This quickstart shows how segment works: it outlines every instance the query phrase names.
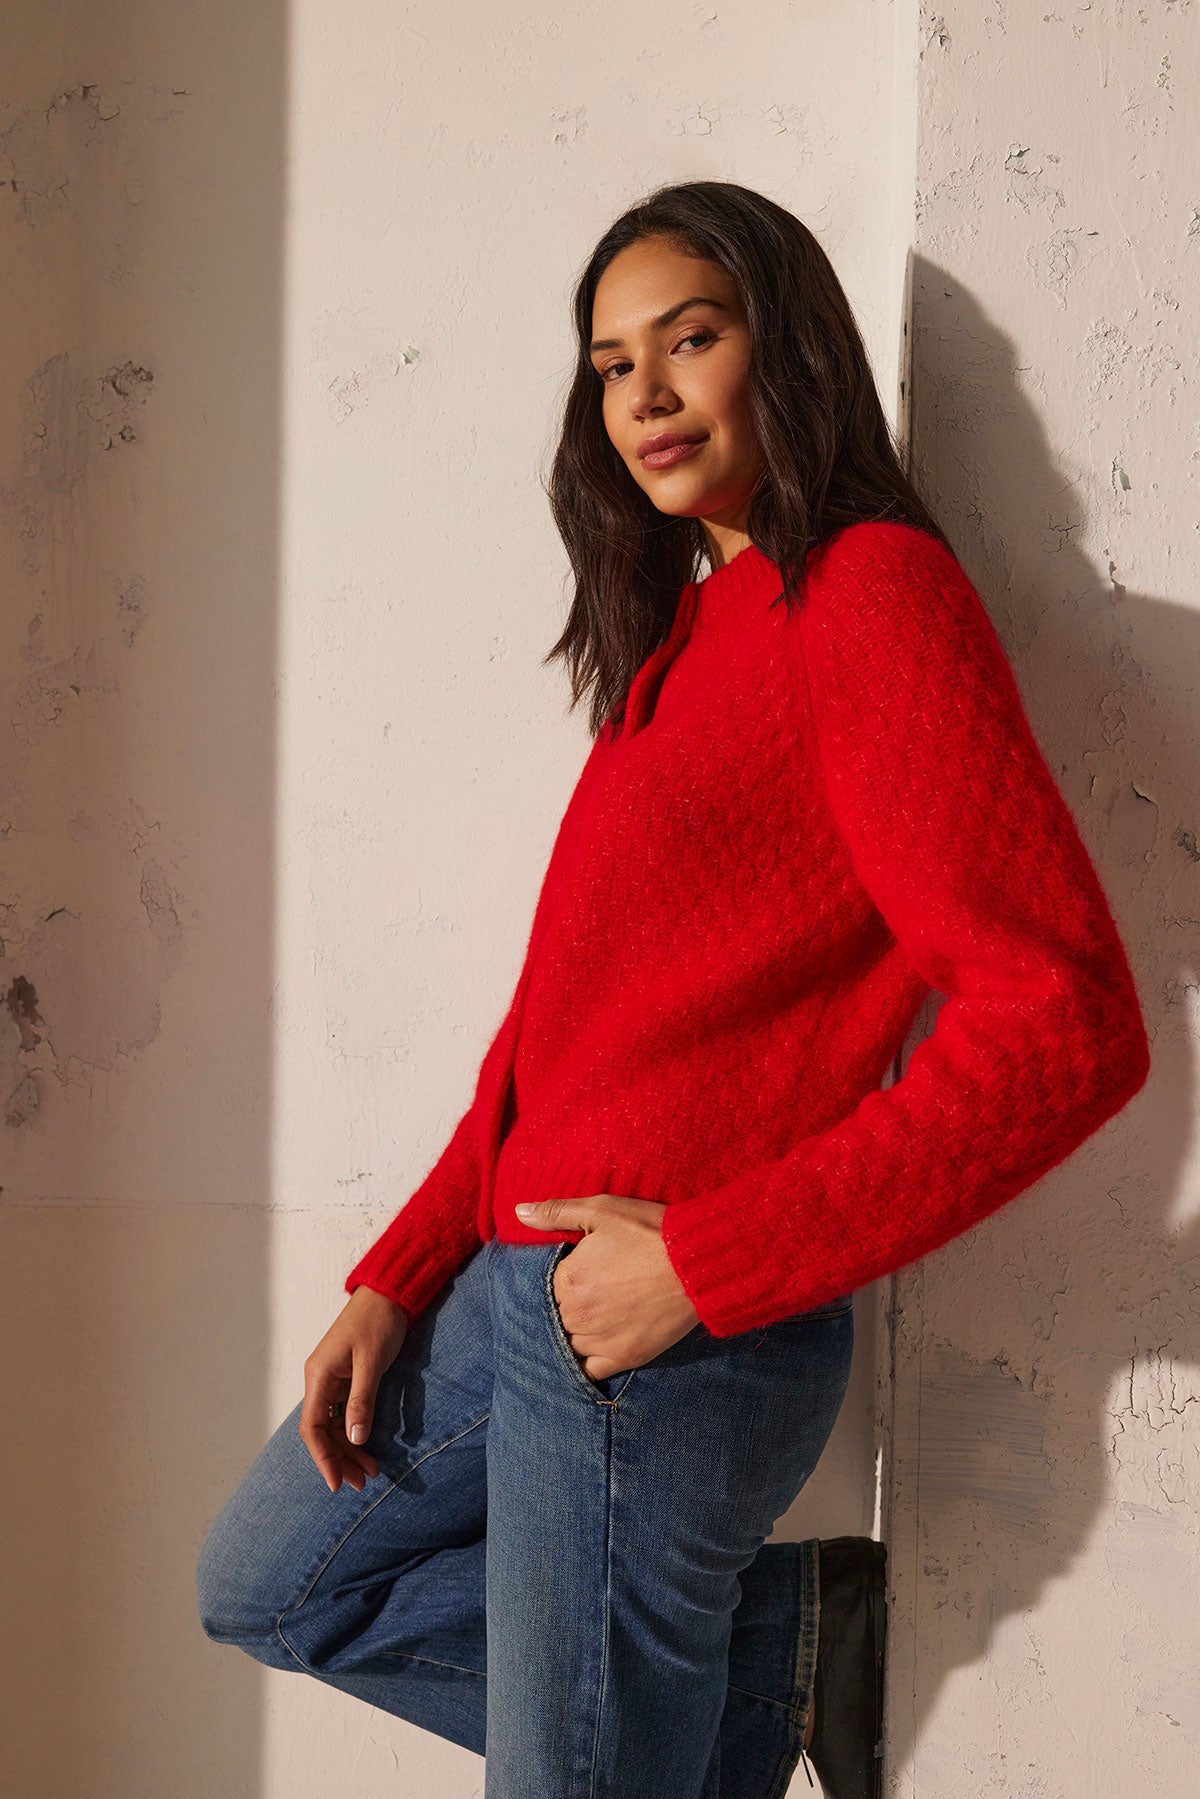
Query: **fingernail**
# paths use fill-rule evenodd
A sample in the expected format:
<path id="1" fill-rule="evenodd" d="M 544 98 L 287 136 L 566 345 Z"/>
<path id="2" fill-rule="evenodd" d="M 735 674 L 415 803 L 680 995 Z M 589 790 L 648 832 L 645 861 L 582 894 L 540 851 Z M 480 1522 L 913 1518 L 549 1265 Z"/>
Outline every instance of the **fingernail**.
<path id="1" fill-rule="evenodd" d="M 523 1218 L 527 1218 L 533 1215 L 536 1210 L 536 1204 L 532 1202 L 525 1202 L 516 1205 L 515 1210 L 516 1214 Z"/>
<path id="2" fill-rule="evenodd" d="M 352 1426 L 350 1433 L 350 1438 L 351 1442 L 357 1445 L 363 1442 L 368 1434 L 366 1428 L 363 1424 L 359 1423 Z"/>

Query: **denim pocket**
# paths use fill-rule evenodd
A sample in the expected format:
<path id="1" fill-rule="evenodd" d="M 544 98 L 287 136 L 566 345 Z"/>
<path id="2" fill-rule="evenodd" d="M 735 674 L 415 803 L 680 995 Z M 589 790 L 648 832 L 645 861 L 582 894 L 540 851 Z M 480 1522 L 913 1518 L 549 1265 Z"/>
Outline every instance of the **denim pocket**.
<path id="1" fill-rule="evenodd" d="M 554 1271 L 564 1256 L 577 1246 L 573 1243 L 560 1243 L 551 1246 L 543 1274 L 545 1313 L 552 1340 L 559 1356 L 569 1370 L 574 1381 L 595 1401 L 614 1400 L 625 1389 L 638 1370 L 619 1371 L 613 1375 L 598 1380 L 588 1376 L 572 1347 L 560 1314 L 553 1284 Z"/>

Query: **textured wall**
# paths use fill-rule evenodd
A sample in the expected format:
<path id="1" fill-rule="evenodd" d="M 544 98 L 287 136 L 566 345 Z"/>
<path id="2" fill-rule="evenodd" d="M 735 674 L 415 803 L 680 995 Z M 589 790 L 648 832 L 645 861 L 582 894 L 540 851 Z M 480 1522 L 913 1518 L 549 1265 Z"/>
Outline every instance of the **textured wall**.
<path id="1" fill-rule="evenodd" d="M 971 1794 L 1089 1799 L 1103 1791 L 1163 1799 L 1194 1793 L 1200 1748 L 1198 1499 L 1197 1180 L 1190 1148 L 1200 913 L 1195 706 L 1200 671 L 1196 311 L 1200 290 L 1200 158 L 1194 126 L 1200 46 L 1196 5 L 984 6 L 953 3 L 920 11 L 913 282 L 913 429 L 917 474 L 987 601 L 1012 656 L 1042 743 L 1098 862 L 1139 976 L 1155 1053 L 1150 1082 L 1129 1108 L 1015 1204 L 898 1280 L 892 1555 L 897 1594 L 890 1720 L 893 1792 L 935 1799 Z"/>
<path id="2" fill-rule="evenodd" d="M 0 113 L 0 317 L 8 379 L 0 385 L 0 703 L 9 725 L 0 808 L 0 1270 L 12 1437 L 0 1606 L 18 1645 L 0 1772 L 37 1799 L 391 1792 L 466 1799 L 483 1788 L 479 1759 L 304 1680 L 266 1673 L 199 1636 L 190 1588 L 192 1555 L 230 1483 L 297 1395 L 301 1360 L 334 1312 L 351 1254 L 404 1197 L 446 1136 L 515 977 L 542 864 L 586 745 L 558 672 L 538 667 L 561 622 L 564 564 L 539 487 L 566 365 L 569 279 L 613 211 L 660 178 L 721 175 L 764 188 L 814 225 L 854 297 L 889 402 L 899 341 L 899 278 L 911 243 L 916 470 L 987 600 L 1130 943 L 1154 1035 L 1156 1071 L 1134 1105 L 1026 1197 L 897 1281 L 894 1433 L 885 1438 L 893 1572 L 892 1783 L 896 1793 L 1088 1796 L 1190 1793 L 1200 1725 L 1196 1683 L 1195 1178 L 1189 1158 L 1199 879 L 1194 803 L 1197 205 L 1195 3 L 920 9 L 918 3 L 580 10 L 196 6 L 17 2 L 7 16 Z M 855 1385 L 833 1444 L 781 1534 L 871 1528 L 872 1305 L 863 1303 Z"/>
<path id="3" fill-rule="evenodd" d="M 798 209 L 820 233 L 856 302 L 890 401 L 896 352 L 892 12 L 880 4 L 576 9 L 464 6 L 157 6 L 18 0 L 7 14 L 0 119 L 0 319 L 8 379 L 0 385 L 0 705 L 10 728 L 0 804 L 2 1324 L 14 1434 L 1 1604 L 19 1663 L 8 1676 L 3 1784 L 41 1799 L 392 1792 L 461 1799 L 482 1789 L 480 1760 L 307 1680 L 266 1672 L 200 1634 L 191 1586 L 194 1552 L 231 1483 L 300 1392 L 302 1359 L 334 1314 L 353 1253 L 406 1196 L 450 1130 L 515 979 L 542 868 L 587 743 L 559 671 L 538 666 L 563 619 L 565 565 L 540 487 L 568 362 L 569 283 L 597 234 L 626 201 L 663 178 L 719 175 L 760 187 Z M 870 1529 L 874 1510 L 872 1296 L 865 1296 L 853 1391 L 820 1471 L 780 1534 Z"/>

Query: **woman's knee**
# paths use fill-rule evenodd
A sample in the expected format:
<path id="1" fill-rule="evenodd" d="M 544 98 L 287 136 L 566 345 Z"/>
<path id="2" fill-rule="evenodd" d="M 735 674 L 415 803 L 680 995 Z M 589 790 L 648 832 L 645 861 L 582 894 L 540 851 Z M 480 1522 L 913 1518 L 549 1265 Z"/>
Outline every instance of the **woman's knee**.
<path id="1" fill-rule="evenodd" d="M 298 1405 L 273 1434 L 223 1504 L 203 1541 L 195 1566 L 195 1587 L 199 1620 L 206 1634 L 218 1642 L 240 1642 L 264 1636 L 275 1638 L 277 1619 L 296 1600 L 297 1563 L 305 1561 L 305 1541 L 320 1525 L 316 1488 L 327 1499 L 329 1491 L 321 1478 L 305 1484 L 301 1477 L 312 1469 L 297 1435 Z"/>
<path id="2" fill-rule="evenodd" d="M 249 1624 L 246 1590 L 238 1580 L 242 1559 L 231 1552 L 233 1546 L 219 1519 L 204 1539 L 195 1567 L 195 1584 L 199 1620 L 206 1634 L 215 1641 L 229 1641 Z"/>
<path id="3" fill-rule="evenodd" d="M 206 1635 L 216 1642 L 250 1645 L 255 1639 L 276 1639 L 275 1622 L 292 1597 L 278 1592 L 272 1581 L 272 1559 L 267 1546 L 239 1526 L 237 1511 L 228 1503 L 206 1535 L 195 1564 L 195 1587 L 199 1621 Z"/>

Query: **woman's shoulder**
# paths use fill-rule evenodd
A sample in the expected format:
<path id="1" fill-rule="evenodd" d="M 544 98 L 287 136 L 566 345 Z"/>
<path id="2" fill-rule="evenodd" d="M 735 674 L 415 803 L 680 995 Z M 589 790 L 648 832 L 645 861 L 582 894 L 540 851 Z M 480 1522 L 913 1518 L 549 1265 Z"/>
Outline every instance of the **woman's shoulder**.
<path id="1" fill-rule="evenodd" d="M 862 521 L 838 533 L 801 609 L 797 640 L 803 643 L 805 662 L 820 660 L 827 676 L 835 668 L 856 681 L 877 672 L 881 685 L 892 683 L 897 691 L 911 692 L 937 670 L 949 687 L 965 682 L 969 669 L 976 672 L 982 685 L 1007 686 L 1011 675 L 1006 653 L 986 604 L 954 552 L 942 538 L 904 521 Z"/>
<path id="2" fill-rule="evenodd" d="M 883 577 L 922 573 L 943 574 L 949 566 L 958 567 L 957 560 L 943 539 L 908 521 L 886 520 L 861 520 L 837 529 L 822 545 L 815 562 L 817 581 L 835 581 L 840 577 L 869 577 L 874 573 Z"/>

